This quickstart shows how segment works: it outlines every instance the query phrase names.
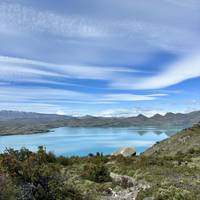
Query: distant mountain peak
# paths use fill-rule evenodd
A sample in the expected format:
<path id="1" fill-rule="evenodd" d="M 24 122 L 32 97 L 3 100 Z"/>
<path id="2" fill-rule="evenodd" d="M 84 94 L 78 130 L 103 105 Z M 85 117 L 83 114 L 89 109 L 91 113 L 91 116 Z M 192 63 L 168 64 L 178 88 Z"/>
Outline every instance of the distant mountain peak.
<path id="1" fill-rule="evenodd" d="M 167 116 L 165 117 L 170 116 L 168 117 L 173 116 L 177 114 L 171 112 L 168 112 L 164 115 Z"/>
<path id="2" fill-rule="evenodd" d="M 152 116 L 151 119 L 158 119 L 158 120 L 164 117 L 162 116 L 164 115 L 158 114 L 156 114 Z"/>
<path id="3" fill-rule="evenodd" d="M 140 114 L 136 117 L 142 119 L 147 119 L 148 117 L 142 114 Z"/>
<path id="4" fill-rule="evenodd" d="M 160 114 L 156 114 L 152 117 L 164 117 Z"/>

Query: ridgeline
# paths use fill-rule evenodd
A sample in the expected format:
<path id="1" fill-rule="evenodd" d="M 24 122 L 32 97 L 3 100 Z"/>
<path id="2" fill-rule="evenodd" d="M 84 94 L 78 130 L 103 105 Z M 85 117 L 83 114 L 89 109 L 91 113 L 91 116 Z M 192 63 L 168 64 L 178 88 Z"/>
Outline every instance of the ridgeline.
<path id="1" fill-rule="evenodd" d="M 51 131 L 49 130 L 53 128 L 66 127 L 129 127 L 138 126 L 136 127 L 144 126 L 169 127 L 189 127 L 196 123 L 200 122 L 200 111 L 197 111 L 185 114 L 177 113 L 178 114 L 172 113 L 168 113 L 164 116 L 156 114 L 152 117 L 147 117 L 141 114 L 135 117 L 123 117 L 119 118 L 113 117 L 99 117 L 89 116 L 79 117 L 65 116 L 50 114 L 29 113 L 25 112 L 7 111 L 0 111 L 0 136 L 6 135 L 27 134 L 31 134 L 45 132 Z"/>

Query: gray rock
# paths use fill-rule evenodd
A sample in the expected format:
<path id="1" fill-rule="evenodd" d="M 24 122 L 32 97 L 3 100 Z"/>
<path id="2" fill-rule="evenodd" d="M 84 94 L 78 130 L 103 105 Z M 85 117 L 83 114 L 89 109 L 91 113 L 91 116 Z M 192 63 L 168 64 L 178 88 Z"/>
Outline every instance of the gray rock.
<path id="1" fill-rule="evenodd" d="M 112 181 L 118 185 L 125 187 L 127 189 L 123 189 L 119 191 L 113 191 L 110 187 L 108 190 L 108 194 L 103 197 L 102 200 L 135 200 L 140 190 L 145 190 L 150 187 L 146 182 L 142 181 L 143 180 L 137 181 L 137 180 L 133 178 L 128 176 L 120 175 L 113 173 L 110 174 Z"/>
<path id="2" fill-rule="evenodd" d="M 130 157 L 136 155 L 136 152 L 134 148 L 130 147 L 125 147 L 127 148 L 122 148 L 112 153 L 113 156 L 116 156 L 121 155 L 125 157 Z"/>
<path id="3" fill-rule="evenodd" d="M 122 187 L 128 188 L 133 187 L 135 185 L 136 181 L 134 178 L 124 175 L 119 175 L 111 172 L 110 175 L 110 176 L 112 179 L 112 181 L 119 185 L 124 186 Z"/>

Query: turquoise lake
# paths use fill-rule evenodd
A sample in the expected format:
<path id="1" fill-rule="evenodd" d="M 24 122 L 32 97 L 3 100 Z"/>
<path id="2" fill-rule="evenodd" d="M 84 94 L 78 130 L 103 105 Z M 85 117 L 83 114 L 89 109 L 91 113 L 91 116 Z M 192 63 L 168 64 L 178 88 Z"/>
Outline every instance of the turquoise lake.
<path id="1" fill-rule="evenodd" d="M 2 136 L 0 138 L 0 151 L 3 152 L 6 147 L 9 148 L 19 149 L 22 147 L 28 148 L 33 151 L 36 151 L 38 146 L 42 145 L 46 147 L 47 151 L 53 151 L 56 155 L 73 156 L 83 156 L 87 155 L 91 153 L 101 152 L 105 154 L 109 154 L 118 149 L 122 147 L 134 147 L 138 154 L 144 151 L 151 146 L 157 142 L 167 138 L 176 133 L 180 129 L 174 128 L 168 129 L 164 129 L 152 127 L 136 128 L 138 127 L 126 128 L 71 128 L 66 127 L 62 128 L 51 129 L 53 132 L 28 135 Z"/>

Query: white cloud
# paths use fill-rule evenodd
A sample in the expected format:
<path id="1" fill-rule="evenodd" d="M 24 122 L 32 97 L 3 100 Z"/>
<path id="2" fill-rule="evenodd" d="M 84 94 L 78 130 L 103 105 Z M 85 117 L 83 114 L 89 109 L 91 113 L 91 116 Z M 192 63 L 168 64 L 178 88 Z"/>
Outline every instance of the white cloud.
<path id="1" fill-rule="evenodd" d="M 66 17 L 49 11 L 38 11 L 30 7 L 27 7 L 20 4 L 15 3 L 9 4 L 11 3 L 0 3 L 0 29 L 4 30 L 9 27 L 15 27 L 19 30 L 24 31 L 48 32 L 57 35 L 65 37 L 102 37 L 106 35 L 106 34 L 94 24 L 91 23 L 88 19 L 75 16 L 70 16 Z"/>
<path id="2" fill-rule="evenodd" d="M 113 15 L 107 13 L 103 16 L 98 14 L 94 15 L 89 13 L 86 15 L 82 15 L 75 13 L 73 16 L 67 13 L 64 15 L 60 15 L 55 12 L 48 10 L 38 11 L 40 10 L 33 7 L 28 7 L 19 3 L 0 3 L 0 31 L 6 32 L 10 29 L 16 33 L 19 32 L 26 32 L 29 34 L 33 32 L 43 32 L 53 34 L 58 37 L 79 38 L 90 38 L 105 39 L 104 46 L 108 46 L 118 48 L 119 43 L 121 48 L 124 46 L 121 40 L 126 44 L 128 39 L 127 50 L 134 46 L 132 50 L 136 49 L 146 53 L 146 48 L 152 51 L 159 49 L 178 52 L 187 52 L 192 50 L 188 47 L 200 46 L 197 42 L 199 33 L 194 27 L 198 26 L 199 16 L 197 12 L 200 5 L 195 1 L 189 3 L 185 1 L 183 2 L 174 1 L 176 6 L 177 4 L 186 5 L 181 10 L 180 7 L 175 7 L 173 3 L 168 3 L 167 0 L 163 1 L 158 1 L 156 0 L 150 3 L 142 1 L 142 3 L 125 1 L 127 2 L 122 4 L 112 1 L 113 9 Z M 130 12 L 130 17 L 119 17 L 119 12 L 126 12 L 124 11 Z M 92 44 L 102 44 L 102 40 L 91 40 Z M 105 8 L 108 5 L 102 0 L 101 6 Z M 100 9 L 93 5 L 90 9 Z M 180 19 L 184 21 L 184 23 L 180 23 Z M 195 13 L 193 8 L 197 8 Z M 125 6 L 125 10 L 121 9 Z M 85 4 L 89 6 L 87 2 Z M 156 6 L 151 6 L 155 4 Z"/>
<path id="3" fill-rule="evenodd" d="M 167 94 L 159 94 L 143 95 L 127 94 L 107 94 L 109 95 L 105 95 L 104 100 L 111 101 L 140 101 L 153 100 L 157 99 L 157 97 L 163 96 L 167 96 Z"/>
<path id="4" fill-rule="evenodd" d="M 102 67 L 96 66 L 92 66 L 64 65 L 53 63 L 44 62 L 40 61 L 21 58 L 12 57 L 4 56 L 0 56 L 0 79 L 8 80 L 9 82 L 10 78 L 13 82 L 16 78 L 22 80 L 22 78 L 26 79 L 28 77 L 30 82 L 31 81 L 31 77 L 33 78 L 38 76 L 43 78 L 43 80 L 45 76 L 68 78 L 81 79 L 91 79 L 108 80 L 112 78 L 114 76 L 118 76 L 122 73 L 139 72 L 136 70 L 127 68 L 127 67 L 122 68 L 118 67 L 108 67 L 104 66 Z"/>
<path id="5" fill-rule="evenodd" d="M 43 101 L 48 102 L 52 101 L 77 100 L 84 99 L 86 100 L 90 98 L 91 96 L 88 94 L 74 91 L 68 90 L 57 89 L 42 87 L 15 87 L 9 86 L 11 87 L 6 87 L 2 86 L 1 88 L 0 99 L 1 97 L 1 102 L 5 101 L 10 102 L 41 102 Z"/>
<path id="6" fill-rule="evenodd" d="M 12 104 L 15 103 L 20 103 L 29 104 L 33 103 L 38 104 L 46 104 L 57 105 L 57 106 L 69 103 L 74 104 L 86 104 L 84 105 L 90 104 L 88 105 L 97 104 L 114 104 L 120 102 L 124 102 L 145 101 L 154 100 L 161 97 L 162 95 L 161 94 L 141 95 L 127 94 L 129 93 L 121 94 L 99 94 L 97 95 L 90 93 L 79 92 L 65 89 L 56 89 L 45 87 L 25 87 L 1 86 L 1 90 L 0 97 L 2 103 Z"/>
<path id="7" fill-rule="evenodd" d="M 58 115 L 67 115 L 67 113 L 61 110 L 59 110 L 55 113 Z"/>
<path id="8" fill-rule="evenodd" d="M 56 78 L 64 78 L 82 79 L 101 80 L 105 80 L 109 83 L 112 88 L 121 89 L 135 89 L 139 90 L 148 89 L 159 89 L 174 85 L 182 82 L 189 79 L 199 77 L 200 75 L 200 53 L 194 55 L 180 60 L 167 66 L 165 66 L 164 70 L 157 74 L 150 77 L 144 77 L 138 76 L 134 79 L 130 79 L 130 74 L 137 73 L 140 71 L 128 68 L 111 67 L 81 66 L 74 66 L 57 64 L 33 60 L 12 57 L 0 56 L 0 80 L 3 85 L 7 81 L 21 81 L 41 83 L 54 84 L 59 84 L 83 87 L 83 85 L 69 83 L 65 82 L 61 82 L 57 79 L 57 81 L 49 79 L 49 77 Z M 122 101 L 127 100 L 147 100 L 152 100 L 159 96 L 163 96 L 166 94 L 144 95 L 146 96 L 129 95 L 127 96 L 119 94 L 120 95 L 115 94 L 113 95 L 108 95 L 106 100 L 111 100 L 117 98 Z"/>
<path id="9" fill-rule="evenodd" d="M 149 89 L 156 89 L 165 88 L 182 82 L 189 79 L 200 77 L 200 55 L 199 53 L 192 56 L 185 58 L 182 59 L 165 67 L 165 69 L 156 75 L 151 77 L 143 78 L 138 79 L 137 81 L 131 80 L 126 80 L 119 82 L 113 82 L 111 85 L 114 87 L 134 89 L 140 89 L 138 90 Z"/>

